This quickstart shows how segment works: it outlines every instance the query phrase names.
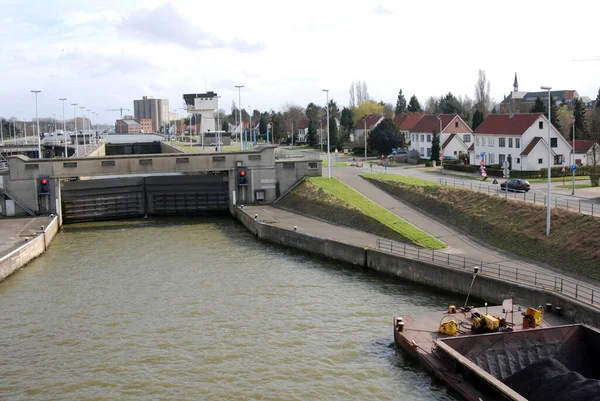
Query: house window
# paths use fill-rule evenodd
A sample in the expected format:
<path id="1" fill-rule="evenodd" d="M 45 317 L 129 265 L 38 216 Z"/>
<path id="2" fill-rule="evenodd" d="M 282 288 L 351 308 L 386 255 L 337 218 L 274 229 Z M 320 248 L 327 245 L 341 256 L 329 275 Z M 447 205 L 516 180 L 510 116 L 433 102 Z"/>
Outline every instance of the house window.
<path id="1" fill-rule="evenodd" d="M 480 146 L 480 144 L 479 137 L 475 137 L 475 142 L 476 146 Z"/>
<path id="2" fill-rule="evenodd" d="M 495 138 L 491 136 L 489 137 L 488 138 L 488 146 L 493 147 L 495 146 Z"/>
<path id="3" fill-rule="evenodd" d="M 415 140 L 415 134 L 411 134 L 411 141 L 414 142 Z"/>
<path id="4" fill-rule="evenodd" d="M 454 151 L 454 155 L 457 156 L 458 154 L 458 152 L 456 151 Z"/>
<path id="5" fill-rule="evenodd" d="M 457 120 L 455 123 L 455 128 L 458 128 L 459 124 Z"/>
<path id="6" fill-rule="evenodd" d="M 557 141 L 559 140 L 556 138 L 551 138 L 551 148 L 556 148 L 558 145 Z"/>
<path id="7" fill-rule="evenodd" d="M 495 164 L 495 154 L 491 153 L 489 155 L 489 164 Z"/>
<path id="8" fill-rule="evenodd" d="M 520 164 L 520 158 L 516 158 L 516 164 Z"/>
<path id="9" fill-rule="evenodd" d="M 499 138 L 499 147 L 506 147 L 506 139 L 504 138 Z"/>
<path id="10" fill-rule="evenodd" d="M 564 155 L 555 155 L 554 158 L 554 165 L 558 165 L 561 164 L 563 159 L 564 159 Z"/>
<path id="11" fill-rule="evenodd" d="M 505 156 L 504 154 L 500 154 L 499 157 L 499 164 L 503 164 L 506 159 L 505 160 Z"/>
<path id="12" fill-rule="evenodd" d="M 431 148 L 427 148 L 427 157 L 431 157 Z"/>
<path id="13" fill-rule="evenodd" d="M 515 148 L 520 149 L 520 138 L 515 138 Z"/>
<path id="14" fill-rule="evenodd" d="M 420 137 L 420 142 L 424 142 L 424 134 L 421 134 Z"/>
<path id="15" fill-rule="evenodd" d="M 481 159 L 480 158 L 480 155 L 476 153 L 475 158 L 477 160 Z"/>
<path id="16" fill-rule="evenodd" d="M 513 147 L 513 138 L 508 138 L 508 147 L 511 148 Z"/>
<path id="17" fill-rule="evenodd" d="M 463 140 L 466 144 L 467 143 L 471 142 L 471 136 L 470 134 L 466 134 L 463 136 Z"/>
<path id="18" fill-rule="evenodd" d="M 429 144 L 432 140 L 431 136 L 429 133 L 427 136 L 427 141 Z"/>
<path id="19" fill-rule="evenodd" d="M 425 156 L 425 152 L 424 149 L 426 148 L 422 147 L 420 149 L 420 156 L 423 157 Z"/>
<path id="20" fill-rule="evenodd" d="M 543 164 L 543 159 L 541 158 L 538 159 L 538 164 Z"/>
<path id="21" fill-rule="evenodd" d="M 543 121 L 539 121 L 539 129 L 543 129 Z"/>

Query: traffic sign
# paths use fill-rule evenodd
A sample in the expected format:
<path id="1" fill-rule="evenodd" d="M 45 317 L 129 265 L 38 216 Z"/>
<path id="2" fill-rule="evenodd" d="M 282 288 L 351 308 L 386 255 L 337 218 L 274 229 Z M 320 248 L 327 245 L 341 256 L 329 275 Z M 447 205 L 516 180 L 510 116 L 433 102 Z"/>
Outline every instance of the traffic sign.
<path id="1" fill-rule="evenodd" d="M 443 160 L 443 156 L 441 154 L 439 157 L 440 162 L 441 161 Z"/>
<path id="2" fill-rule="evenodd" d="M 480 155 L 481 158 L 484 158 L 485 153 L 483 152 L 481 152 Z"/>
<path id="3" fill-rule="evenodd" d="M 563 173 L 567 172 L 566 171 L 565 167 L 563 165 L 562 172 Z"/>
<path id="4" fill-rule="evenodd" d="M 480 166 L 482 166 L 483 168 L 484 164 L 484 160 L 482 159 L 480 162 Z"/>
<path id="5" fill-rule="evenodd" d="M 576 164 L 572 165 L 572 171 L 576 171 L 577 169 L 576 165 L 574 165 Z"/>
<path id="6" fill-rule="evenodd" d="M 393 149 L 392 152 L 392 154 L 396 154 L 396 149 Z"/>

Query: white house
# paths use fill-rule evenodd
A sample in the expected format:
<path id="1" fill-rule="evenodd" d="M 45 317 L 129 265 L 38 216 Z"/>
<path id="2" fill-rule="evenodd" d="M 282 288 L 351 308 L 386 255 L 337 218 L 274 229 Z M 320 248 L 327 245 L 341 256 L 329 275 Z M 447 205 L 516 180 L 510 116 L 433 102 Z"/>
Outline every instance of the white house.
<path id="1" fill-rule="evenodd" d="M 353 135 L 352 133 L 349 141 L 359 143 L 364 143 L 364 135 L 370 132 L 384 119 L 383 115 L 374 114 L 370 114 L 362 117 L 355 125 Z"/>
<path id="2" fill-rule="evenodd" d="M 528 114 L 502 115 L 490 115 L 474 130 L 475 143 L 470 158 L 471 164 L 479 164 L 483 153 L 484 164 L 501 164 L 506 160 L 510 161 L 512 170 L 537 170 L 548 167 L 548 119 L 541 113 L 526 113 Z M 569 160 L 568 156 L 571 150 L 571 146 L 554 126 L 550 125 L 550 145 L 552 157 L 551 163 L 554 168 L 562 165 L 562 160 Z"/>
<path id="3" fill-rule="evenodd" d="M 594 164 L 594 158 L 596 159 L 595 163 L 600 165 L 600 145 L 592 140 L 576 140 L 574 148 L 575 160 L 575 164 L 585 166 Z M 568 142 L 572 146 L 573 142 Z M 572 161 L 569 163 L 572 164 Z"/>
<path id="4" fill-rule="evenodd" d="M 416 113 L 403 113 L 395 116 L 394 121 L 398 128 L 401 134 L 404 135 L 407 144 L 410 144 L 411 141 L 410 132 L 413 128 L 424 115 L 423 113 Z"/>
<path id="5" fill-rule="evenodd" d="M 425 115 L 415 124 L 410 132 L 410 149 L 417 150 L 422 158 L 427 158 L 431 157 L 431 151 L 433 136 L 433 130 L 440 134 L 440 151 L 445 156 L 453 156 L 457 158 L 462 154 L 467 154 L 470 145 L 472 141 L 472 131 L 468 125 L 456 114 L 442 114 L 438 115 Z"/>

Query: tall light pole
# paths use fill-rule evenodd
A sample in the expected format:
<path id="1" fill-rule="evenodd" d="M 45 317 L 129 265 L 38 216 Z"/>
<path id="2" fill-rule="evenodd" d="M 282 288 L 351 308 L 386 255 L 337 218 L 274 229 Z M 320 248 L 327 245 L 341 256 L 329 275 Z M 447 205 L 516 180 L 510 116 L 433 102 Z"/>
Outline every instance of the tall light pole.
<path id="1" fill-rule="evenodd" d="M 38 145 L 38 158 L 41 158 L 41 137 L 40 133 L 39 122 L 38 108 L 37 95 L 42 91 L 40 90 L 31 90 L 31 92 L 35 94 L 36 115 L 37 125 Z"/>
<path id="2" fill-rule="evenodd" d="M 572 136 L 573 134 L 572 149 L 572 164 L 571 168 L 572 172 L 572 194 L 574 197 L 575 193 L 575 171 L 572 167 L 576 165 L 575 156 L 575 119 L 573 115 L 573 131 Z"/>
<path id="3" fill-rule="evenodd" d="M 329 110 L 329 105 L 328 94 L 329 90 L 327 89 L 322 89 L 323 92 L 326 92 L 326 99 L 327 121 L 327 149 L 328 171 L 328 179 L 331 179 L 331 169 L 330 148 L 330 131 Z"/>
<path id="4" fill-rule="evenodd" d="M 91 132 L 91 109 L 86 109 L 86 110 L 88 113 L 88 143 L 86 146 L 85 139 L 85 135 L 84 138 L 84 146 L 86 147 L 86 151 L 89 144 L 90 146 L 91 144 L 91 136 L 90 138 Z"/>
<path id="5" fill-rule="evenodd" d="M 77 157 L 79 156 L 78 147 L 78 134 L 76 116 L 76 106 L 79 104 L 75 103 L 74 103 L 70 105 L 72 105 L 74 109 L 74 122 L 75 140 L 76 148 L 75 152 Z"/>
<path id="6" fill-rule="evenodd" d="M 250 105 L 248 105 L 249 111 L 249 135 L 251 142 L 252 140 L 252 109 Z M 247 147 L 247 144 L 246 145 Z"/>
<path id="7" fill-rule="evenodd" d="M 82 131 L 83 137 L 84 153 L 85 155 L 85 137 L 86 133 L 85 126 L 85 119 L 84 112 L 85 106 L 80 106 L 82 118 Z"/>
<path id="8" fill-rule="evenodd" d="M 546 236 L 550 236 L 551 212 L 551 166 L 552 168 L 551 159 L 551 96 L 551 87 L 547 86 L 542 86 L 540 89 L 548 91 L 548 122 L 547 120 L 548 128 L 548 144 L 547 142 L 548 150 L 548 178 L 547 201 L 547 213 L 546 232 Z"/>
<path id="9" fill-rule="evenodd" d="M 217 151 L 221 152 L 221 139 L 220 139 L 222 134 L 221 131 L 219 115 L 220 114 L 219 107 L 219 98 L 222 96 L 218 96 L 216 97 L 217 113 L 217 125 L 216 134 L 215 132 L 217 147 Z"/>
<path id="10" fill-rule="evenodd" d="M 240 150 L 244 150 L 243 149 L 242 132 L 243 124 L 241 108 L 241 88 L 244 88 L 244 85 L 237 85 L 234 87 L 238 88 L 238 102 L 239 112 L 240 132 Z"/>
<path id="11" fill-rule="evenodd" d="M 64 101 L 68 99 L 64 98 L 59 98 L 59 99 L 62 103 L 62 110 L 63 128 L 64 146 L 65 150 L 64 157 L 68 157 L 67 139 L 66 128 L 65 114 L 64 107 Z"/>

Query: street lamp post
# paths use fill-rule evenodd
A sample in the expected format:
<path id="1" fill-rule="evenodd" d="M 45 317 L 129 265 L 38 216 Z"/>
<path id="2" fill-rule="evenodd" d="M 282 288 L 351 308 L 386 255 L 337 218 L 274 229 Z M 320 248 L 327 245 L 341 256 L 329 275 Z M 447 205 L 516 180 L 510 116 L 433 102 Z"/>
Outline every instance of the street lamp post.
<path id="1" fill-rule="evenodd" d="M 548 150 L 548 178 L 547 201 L 546 207 L 547 209 L 546 235 L 546 236 L 550 236 L 551 226 L 550 228 L 551 220 L 551 166 L 552 168 L 551 159 L 551 96 L 551 87 L 547 86 L 542 86 L 541 89 L 548 91 L 548 122 L 547 120 L 548 128 L 548 144 L 547 142 Z"/>
<path id="2" fill-rule="evenodd" d="M 243 150 L 242 131 L 243 124 L 241 106 L 241 88 L 244 88 L 244 85 L 237 85 L 234 87 L 238 88 L 238 102 L 239 112 L 240 132 L 240 138 L 239 136 L 240 142 L 240 150 Z"/>
<path id="3" fill-rule="evenodd" d="M 575 156 L 575 120 L 573 120 L 573 128 L 572 155 L 572 164 L 571 168 L 572 172 L 572 194 L 574 197 L 575 193 L 575 171 L 572 167 L 576 165 Z"/>
<path id="4" fill-rule="evenodd" d="M 249 111 L 249 134 L 250 140 L 251 142 L 253 138 L 252 133 L 252 109 L 250 105 L 248 105 Z M 246 142 L 246 146 L 248 147 L 248 145 Z"/>
<path id="5" fill-rule="evenodd" d="M 84 155 L 86 150 L 85 147 L 85 137 L 86 133 L 85 126 L 85 119 L 84 112 L 85 106 L 80 106 L 82 118 L 82 131 L 83 137 L 84 153 Z"/>
<path id="6" fill-rule="evenodd" d="M 76 156 L 79 157 L 78 144 L 78 134 L 76 116 L 76 106 L 79 104 L 75 103 L 72 103 L 74 104 L 70 104 L 74 107 L 74 122 L 75 140 L 76 149 L 75 152 Z"/>
<path id="7" fill-rule="evenodd" d="M 63 127 L 64 147 L 64 157 L 68 157 L 67 139 L 66 128 L 65 114 L 64 107 L 64 101 L 68 99 L 65 98 L 59 98 L 59 99 L 62 103 L 62 111 Z"/>
<path id="8" fill-rule="evenodd" d="M 217 113 L 217 126 L 215 132 L 215 137 L 217 145 L 217 151 L 221 152 L 221 139 L 220 139 L 222 134 L 221 131 L 219 116 L 220 112 L 219 111 L 219 98 L 222 96 L 218 96 L 216 97 Z"/>
<path id="9" fill-rule="evenodd" d="M 86 109 L 86 110 L 88 113 L 88 128 L 87 132 L 88 138 L 88 143 L 86 146 L 85 137 L 84 135 L 84 145 L 87 152 L 88 145 L 91 145 L 91 112 L 90 114 L 91 110 L 90 109 Z"/>
<path id="10" fill-rule="evenodd" d="M 329 103 L 328 96 L 329 90 L 327 89 L 322 89 L 322 91 L 326 93 L 326 99 L 327 121 L 327 149 L 328 171 L 328 179 L 331 179 L 331 169 L 330 148 L 330 134 L 329 107 Z"/>
<path id="11" fill-rule="evenodd" d="M 38 108 L 37 95 L 42 91 L 40 90 L 31 90 L 31 92 L 35 94 L 36 114 L 37 125 L 38 145 L 38 158 L 42 158 L 41 151 L 41 138 L 40 134 L 39 121 Z"/>

